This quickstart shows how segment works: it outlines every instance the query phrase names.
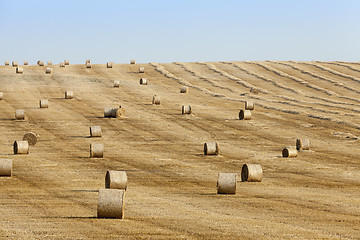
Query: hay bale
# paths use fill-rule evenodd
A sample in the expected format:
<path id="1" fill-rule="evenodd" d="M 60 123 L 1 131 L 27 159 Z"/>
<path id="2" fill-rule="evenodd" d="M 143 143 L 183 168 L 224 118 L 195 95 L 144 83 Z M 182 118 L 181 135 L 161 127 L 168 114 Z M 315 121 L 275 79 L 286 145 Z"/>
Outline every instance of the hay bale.
<path id="1" fill-rule="evenodd" d="M 10 159 L 0 159 L 0 176 L 4 176 L 11 177 L 12 173 L 12 160 Z"/>
<path id="2" fill-rule="evenodd" d="M 182 108 L 182 115 L 187 114 L 191 114 L 192 112 L 191 106 L 189 105 L 187 106 L 183 105 Z"/>
<path id="3" fill-rule="evenodd" d="M 160 97 L 155 95 L 153 97 L 152 104 L 159 105 L 160 105 Z"/>
<path id="4" fill-rule="evenodd" d="M 100 189 L 99 192 L 99 197 L 97 211 L 97 217 L 100 218 L 112 218 L 123 219 L 124 217 L 124 207 L 125 203 L 124 202 L 125 192 L 124 190 L 114 189 Z"/>
<path id="5" fill-rule="evenodd" d="M 18 62 L 16 61 L 12 61 L 12 66 L 14 67 L 18 67 Z"/>
<path id="6" fill-rule="evenodd" d="M 243 164 L 241 175 L 241 178 L 243 182 L 261 182 L 262 180 L 263 173 L 261 165 L 255 164 Z"/>
<path id="7" fill-rule="evenodd" d="M 104 108 L 104 117 L 107 118 L 117 118 L 124 117 L 125 115 L 125 111 L 121 106 L 118 108 L 108 108 L 110 107 Z"/>
<path id="8" fill-rule="evenodd" d="M 120 81 L 116 81 L 115 79 L 114 84 L 114 88 L 119 88 L 120 85 Z"/>
<path id="9" fill-rule="evenodd" d="M 67 65 L 69 65 L 69 60 L 64 60 L 64 64 Z"/>
<path id="10" fill-rule="evenodd" d="M 204 155 L 218 155 L 220 152 L 219 148 L 219 144 L 216 142 L 207 142 L 209 143 L 204 143 Z"/>
<path id="11" fill-rule="evenodd" d="M 135 60 L 131 60 L 130 63 L 131 64 L 136 64 L 136 61 Z"/>
<path id="12" fill-rule="evenodd" d="M 16 69 L 16 73 L 19 74 L 23 74 L 23 68 L 17 67 Z"/>
<path id="13" fill-rule="evenodd" d="M 50 66 L 52 65 L 52 61 L 47 61 L 47 65 Z"/>
<path id="14" fill-rule="evenodd" d="M 139 73 L 144 73 L 144 67 L 139 67 Z"/>
<path id="15" fill-rule="evenodd" d="M 217 193 L 220 194 L 236 194 L 236 183 L 237 185 L 236 176 L 238 174 L 234 173 L 220 173 L 218 174 L 217 189 Z"/>
<path id="16" fill-rule="evenodd" d="M 61 67 L 65 67 L 65 65 L 62 61 L 59 65 Z"/>
<path id="17" fill-rule="evenodd" d="M 90 158 L 103 158 L 104 147 L 103 144 L 97 143 L 93 143 L 91 144 L 90 145 Z"/>
<path id="18" fill-rule="evenodd" d="M 91 126 L 90 129 L 90 136 L 93 137 L 101 137 L 102 135 L 101 126 Z"/>
<path id="19" fill-rule="evenodd" d="M 44 61 L 38 60 L 37 65 L 40 66 L 44 66 L 44 64 L 45 66 Z"/>
<path id="20" fill-rule="evenodd" d="M 25 134 L 24 135 L 22 140 L 25 141 L 27 141 L 29 145 L 33 146 L 36 145 L 37 141 L 37 137 L 38 138 L 36 134 L 32 132 L 29 132 Z"/>
<path id="21" fill-rule="evenodd" d="M 254 105 L 253 101 L 245 101 L 245 110 L 254 110 Z"/>
<path id="22" fill-rule="evenodd" d="M 10 62 L 9 61 L 5 61 L 4 65 L 7 66 L 11 65 L 10 64 Z"/>
<path id="23" fill-rule="evenodd" d="M 296 157 L 297 155 L 297 151 L 295 147 L 284 147 L 284 149 L 282 151 L 282 156 L 285 157 Z"/>
<path id="24" fill-rule="evenodd" d="M 50 67 L 46 68 L 46 74 L 52 74 L 52 68 L 48 68 Z"/>
<path id="25" fill-rule="evenodd" d="M 65 99 L 73 99 L 74 95 L 72 91 L 66 91 L 65 94 Z"/>
<path id="26" fill-rule="evenodd" d="M 26 141 L 15 141 L 13 145 L 13 148 L 14 154 L 28 154 L 29 152 L 29 143 Z"/>
<path id="27" fill-rule="evenodd" d="M 22 109 L 17 109 L 15 112 L 15 119 L 18 120 L 25 120 L 25 111 Z"/>
<path id="28" fill-rule="evenodd" d="M 40 108 L 48 108 L 49 104 L 47 99 L 41 99 L 39 102 Z"/>
<path id="29" fill-rule="evenodd" d="M 309 139 L 305 138 L 307 139 L 297 139 L 296 142 L 296 149 L 299 150 L 309 150 Z"/>
<path id="30" fill-rule="evenodd" d="M 256 95 L 259 93 L 259 90 L 255 88 L 250 88 L 250 92 Z"/>
<path id="31" fill-rule="evenodd" d="M 239 119 L 242 120 L 250 120 L 251 118 L 251 111 L 249 110 L 240 110 L 239 115 Z"/>
<path id="32" fill-rule="evenodd" d="M 3 100 L 3 92 L 0 92 L 0 100 Z"/>
<path id="33" fill-rule="evenodd" d="M 107 62 L 107 68 L 112 68 L 113 66 L 113 62 Z"/>
<path id="34" fill-rule="evenodd" d="M 86 63 L 86 68 L 92 68 L 92 67 L 91 63 Z"/>
<path id="35" fill-rule="evenodd" d="M 147 85 L 148 81 L 146 78 L 141 78 L 140 80 L 140 84 L 143 85 Z"/>
<path id="36" fill-rule="evenodd" d="M 91 63 L 91 59 L 90 61 L 89 59 L 85 61 L 85 64 L 90 63 Z"/>
<path id="37" fill-rule="evenodd" d="M 128 178 L 127 180 L 127 175 L 126 171 L 107 171 L 105 178 L 105 188 L 115 189 L 126 190 L 127 188 L 127 184 Z"/>
<path id="38" fill-rule="evenodd" d="M 180 93 L 188 93 L 188 87 L 187 86 L 183 86 L 182 88 L 181 86 Z"/>
<path id="39" fill-rule="evenodd" d="M 28 65 L 28 61 L 26 59 L 24 62 L 24 65 Z"/>

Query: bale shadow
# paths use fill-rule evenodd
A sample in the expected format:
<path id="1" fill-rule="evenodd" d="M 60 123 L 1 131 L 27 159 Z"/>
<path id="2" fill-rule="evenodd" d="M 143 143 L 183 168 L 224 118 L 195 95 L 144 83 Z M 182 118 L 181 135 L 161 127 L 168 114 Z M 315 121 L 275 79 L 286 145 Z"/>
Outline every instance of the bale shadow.
<path id="1" fill-rule="evenodd" d="M 99 190 L 88 190 L 81 189 L 77 190 L 70 190 L 70 192 L 99 192 Z"/>

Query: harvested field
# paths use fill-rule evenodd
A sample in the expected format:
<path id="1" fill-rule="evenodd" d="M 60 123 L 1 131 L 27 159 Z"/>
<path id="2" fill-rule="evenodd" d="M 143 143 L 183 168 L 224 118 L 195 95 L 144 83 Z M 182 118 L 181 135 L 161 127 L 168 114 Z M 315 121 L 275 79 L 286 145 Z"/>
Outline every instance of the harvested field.
<path id="1" fill-rule="evenodd" d="M 276 61 L 254 62 L 242 62 L 154 63 L 141 65 L 147 70 L 139 75 L 137 64 L 114 64 L 111 69 L 104 64 L 92 64 L 91 72 L 81 64 L 70 64 L 64 68 L 54 64 L 51 75 L 44 74 L 44 69 L 33 65 L 27 66 L 23 74 L 16 74 L 14 69 L 8 66 L 0 66 L 0 84 L 4 97 L 0 104 L 2 115 L 0 119 L 0 158 L 13 160 L 12 177 L 0 177 L 0 238 L 26 239 L 221 239 L 360 239 L 360 64 L 347 62 L 280 62 Z M 98 190 L 104 188 L 104 176 L 108 170 L 126 171 L 128 180 L 125 201 L 124 219 L 97 219 Z M 218 173 L 232 173 L 238 173 L 236 195 L 217 195 Z M 25 155 L 13 155 L 13 142 L 21 139 L 26 132 L 36 132 L 38 143 Z M 243 163 L 261 165 L 263 173 L 261 182 L 240 182 Z M 283 158 L 281 153 L 284 146 L 294 146 L 298 138 L 308 138 L 311 143 L 310 151 L 299 151 L 297 158 Z M 127 111 L 123 118 L 104 118 L 104 107 L 121 106 Z M 239 111 L 244 108 L 244 101 L 253 101 L 255 106 L 250 121 L 239 121 Z M 104 158 L 89 158 L 89 146 L 92 142 L 104 144 L 105 150 Z M 204 156 L 203 143 L 216 141 L 221 147 L 220 155 Z M 102 138 L 89 138 L 89 126 L 101 126 Z M 25 121 L 14 121 L 15 109 L 24 109 L 26 116 Z M 52 107 L 44 109 L 39 108 L 39 99 L 48 99 Z M 181 115 L 182 105 L 190 105 L 194 111 L 188 115 Z M 69 88 L 76 94 L 72 100 L 65 99 L 64 94 Z M 161 96 L 161 105 L 151 105 L 153 95 Z M 150 84 L 146 86 L 139 86 L 139 78 L 147 78 Z M 180 94 L 179 89 L 186 85 L 190 91 L 186 94 Z M 119 88 L 114 88 L 114 81 L 119 81 Z M 250 88 L 258 90 L 258 94 L 251 93 Z"/>

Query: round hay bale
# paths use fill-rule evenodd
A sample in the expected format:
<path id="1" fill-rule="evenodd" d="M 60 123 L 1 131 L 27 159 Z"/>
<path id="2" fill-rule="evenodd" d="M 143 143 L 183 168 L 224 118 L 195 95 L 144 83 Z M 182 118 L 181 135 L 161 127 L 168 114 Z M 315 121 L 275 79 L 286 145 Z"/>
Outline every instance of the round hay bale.
<path id="1" fill-rule="evenodd" d="M 243 164 L 241 175 L 241 178 L 243 182 L 261 182 L 262 180 L 263 173 L 261 165 L 255 164 Z"/>
<path id="2" fill-rule="evenodd" d="M 113 66 L 113 62 L 107 62 L 107 68 L 112 68 Z"/>
<path id="3" fill-rule="evenodd" d="M 144 73 L 144 67 L 139 67 L 139 73 Z"/>
<path id="4" fill-rule="evenodd" d="M 282 151 L 282 156 L 285 157 L 296 157 L 297 155 L 297 151 L 295 147 L 284 147 L 284 149 Z"/>
<path id="5" fill-rule="evenodd" d="M 47 99 L 41 99 L 39 102 L 40 108 L 48 108 L 49 104 Z"/>
<path id="6" fill-rule="evenodd" d="M 10 159 L 0 159 L 0 176 L 6 176 L 11 177 L 12 173 L 12 160 Z"/>
<path id="7" fill-rule="evenodd" d="M 236 178 L 237 173 L 220 173 L 218 174 L 217 189 L 217 193 L 220 194 L 236 194 L 236 187 L 237 183 Z"/>
<path id="8" fill-rule="evenodd" d="M 148 81 L 146 78 L 141 78 L 140 80 L 140 84 L 143 85 L 147 85 Z"/>
<path id="9" fill-rule="evenodd" d="M 65 67 L 65 65 L 62 61 L 59 65 L 61 67 Z"/>
<path id="10" fill-rule="evenodd" d="M 48 68 L 50 67 L 46 68 L 46 74 L 52 74 L 52 68 Z"/>
<path id="11" fill-rule="evenodd" d="M 254 110 L 254 105 L 253 101 L 245 101 L 245 110 Z"/>
<path id="12" fill-rule="evenodd" d="M 220 152 L 219 148 L 219 144 L 216 142 L 207 142 L 209 143 L 204 143 L 204 155 L 218 155 Z"/>
<path id="13" fill-rule="evenodd" d="M 28 154 L 29 152 L 29 145 L 28 141 L 15 141 L 13 147 L 14 154 Z"/>
<path id="14" fill-rule="evenodd" d="M 0 100 L 3 100 L 3 92 L 0 92 Z"/>
<path id="15" fill-rule="evenodd" d="M 67 65 L 69 65 L 69 60 L 64 60 L 64 64 Z"/>
<path id="16" fill-rule="evenodd" d="M 36 145 L 37 141 L 37 136 L 36 134 L 32 132 L 29 132 L 25 134 L 24 135 L 22 140 L 25 141 L 27 141 L 29 145 L 33 146 Z"/>
<path id="17" fill-rule="evenodd" d="M 114 84 L 114 88 L 119 88 L 120 85 L 120 81 L 116 81 L 115 79 Z"/>
<path id="18" fill-rule="evenodd" d="M 52 61 L 47 61 L 47 65 L 50 66 L 52 65 Z"/>
<path id="19" fill-rule="evenodd" d="M 90 129 L 90 136 L 93 137 L 101 137 L 102 135 L 101 126 L 91 126 Z"/>
<path id="20" fill-rule="evenodd" d="M 187 114 L 191 114 L 192 112 L 191 106 L 189 105 L 187 106 L 183 105 L 182 108 L 182 115 Z"/>
<path id="21" fill-rule="evenodd" d="M 10 62 L 9 61 L 5 61 L 4 65 L 7 66 L 11 65 L 10 64 Z"/>
<path id="22" fill-rule="evenodd" d="M 296 142 L 296 149 L 299 150 L 309 150 L 310 145 L 309 143 L 309 139 L 305 138 L 307 139 L 297 139 Z"/>
<path id="23" fill-rule="evenodd" d="M 240 110 L 239 115 L 239 119 L 242 120 L 250 120 L 251 118 L 251 111 L 249 110 Z"/>
<path id="24" fill-rule="evenodd" d="M 127 184 L 128 178 L 127 180 L 127 175 L 126 171 L 107 171 L 105 178 L 105 188 L 115 189 L 126 190 L 127 188 Z"/>
<path id="25" fill-rule="evenodd" d="M 92 68 L 92 67 L 91 63 L 86 63 L 86 68 Z"/>
<path id="26" fill-rule="evenodd" d="M 160 97 L 155 95 L 156 96 L 153 96 L 152 104 L 159 105 L 160 105 Z"/>
<path id="27" fill-rule="evenodd" d="M 188 87 L 187 86 L 183 86 L 182 88 L 181 86 L 180 93 L 188 93 Z"/>
<path id="28" fill-rule="evenodd" d="M 114 189 L 100 189 L 99 192 L 99 197 L 97 211 L 97 217 L 100 218 L 112 218 L 123 219 L 124 217 L 124 207 L 125 203 L 124 202 L 125 192 L 124 190 Z"/>
<path id="29" fill-rule="evenodd" d="M 28 65 L 28 61 L 26 59 L 24 62 L 24 65 Z"/>
<path id="30" fill-rule="evenodd" d="M 117 118 L 124 117 L 125 115 L 125 111 L 121 106 L 118 108 L 104 108 L 104 117 L 113 118 Z"/>
<path id="31" fill-rule="evenodd" d="M 25 118 L 25 111 L 22 109 L 17 109 L 15 112 L 15 119 L 18 120 L 24 120 Z"/>
<path id="32" fill-rule="evenodd" d="M 14 67 L 18 67 L 18 62 L 16 61 L 12 61 L 12 66 Z"/>
<path id="33" fill-rule="evenodd" d="M 131 64 L 136 64 L 136 61 L 135 60 L 131 60 L 130 63 Z"/>
<path id="34" fill-rule="evenodd" d="M 65 99 L 73 99 L 74 94 L 73 93 L 72 91 L 66 91 L 65 94 Z"/>
<path id="35" fill-rule="evenodd" d="M 89 59 L 85 61 L 85 64 L 90 63 L 91 63 L 91 59 L 90 61 Z"/>
<path id="36" fill-rule="evenodd" d="M 259 90 L 255 88 L 250 88 L 250 92 L 256 95 L 259 93 Z"/>
<path id="37" fill-rule="evenodd" d="M 17 67 L 16 69 L 16 73 L 19 74 L 23 74 L 23 68 Z"/>
<path id="38" fill-rule="evenodd" d="M 90 158 L 103 158 L 104 147 L 103 144 L 97 143 L 93 143 L 91 144 L 90 145 Z"/>
<path id="39" fill-rule="evenodd" d="M 45 64 L 43 63 L 45 62 L 40 60 L 37 62 L 38 66 L 44 66 Z"/>

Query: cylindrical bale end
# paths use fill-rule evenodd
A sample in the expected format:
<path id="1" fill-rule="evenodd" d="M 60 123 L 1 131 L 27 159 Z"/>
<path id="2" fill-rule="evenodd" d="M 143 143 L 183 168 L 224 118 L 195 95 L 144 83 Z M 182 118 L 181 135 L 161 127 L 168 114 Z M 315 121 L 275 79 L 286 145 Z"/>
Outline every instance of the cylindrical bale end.
<path id="1" fill-rule="evenodd" d="M 52 68 L 46 68 L 46 74 L 52 74 Z"/>
<path id="2" fill-rule="evenodd" d="M 144 73 L 145 70 L 144 67 L 139 67 L 139 73 Z"/>
<path id="3" fill-rule="evenodd" d="M 68 60 L 64 60 L 64 64 L 67 65 L 69 65 L 70 61 Z"/>
<path id="4" fill-rule="evenodd" d="M 102 135 L 101 126 L 91 126 L 90 129 L 90 136 L 93 137 L 101 137 Z"/>
<path id="5" fill-rule="evenodd" d="M 43 63 L 45 62 L 40 60 L 37 62 L 38 66 L 44 66 L 45 64 Z"/>
<path id="6" fill-rule="evenodd" d="M 310 146 L 309 147 L 310 143 L 309 145 L 309 139 L 305 138 L 307 139 L 297 139 L 296 142 L 296 149 L 299 150 L 309 150 Z"/>
<path id="7" fill-rule="evenodd" d="M 114 88 L 119 88 L 120 84 L 120 81 L 114 81 Z"/>
<path id="8" fill-rule="evenodd" d="M 50 66 L 52 65 L 52 61 L 47 61 L 47 65 Z"/>
<path id="9" fill-rule="evenodd" d="M 183 105 L 182 108 L 182 115 L 187 114 L 191 114 L 192 112 L 191 106 L 189 105 L 187 106 Z"/>
<path id="10" fill-rule="evenodd" d="M 254 110 L 254 105 L 253 101 L 245 101 L 245 110 Z"/>
<path id="11" fill-rule="evenodd" d="M 65 65 L 62 61 L 61 63 L 59 63 L 60 68 L 61 67 L 65 67 Z"/>
<path id="12" fill-rule="evenodd" d="M 107 118 L 120 118 L 125 116 L 125 109 L 124 109 L 120 107 L 118 108 L 104 108 L 104 117 Z"/>
<path id="13" fill-rule="evenodd" d="M 249 110 L 240 110 L 239 115 L 239 119 L 242 120 L 250 120 L 251 118 L 251 111 Z"/>
<path id="14" fill-rule="evenodd" d="M 10 159 L 0 159 L 0 176 L 2 176 L 11 177 L 12 173 L 12 160 Z"/>
<path id="15" fill-rule="evenodd" d="M 36 134 L 32 132 L 27 132 L 29 133 L 24 134 L 23 139 L 23 141 L 27 141 L 29 145 L 34 146 L 37 142 L 37 138 L 38 138 Z"/>
<path id="16" fill-rule="evenodd" d="M 130 63 L 131 64 L 136 64 L 136 61 L 135 60 L 131 60 Z"/>
<path id="17" fill-rule="evenodd" d="M 66 91 L 65 94 L 65 99 L 73 99 L 74 94 L 73 93 L 72 91 Z"/>
<path id="18" fill-rule="evenodd" d="M 261 165 L 255 164 L 244 164 L 242 168 L 241 176 L 241 180 L 244 182 L 261 182 L 262 180 L 263 173 Z"/>
<path id="19" fill-rule="evenodd" d="M 16 68 L 16 73 L 19 74 L 23 74 L 23 68 L 17 67 Z"/>
<path id="20" fill-rule="evenodd" d="M 18 120 L 25 120 L 25 111 L 22 109 L 17 109 L 15 113 L 15 119 Z"/>
<path id="21" fill-rule="evenodd" d="M 93 143 L 91 144 L 90 145 L 90 158 L 103 158 L 104 147 L 103 144 L 97 143 Z"/>
<path id="22" fill-rule="evenodd" d="M 113 66 L 113 62 L 107 62 L 107 68 L 112 68 Z"/>
<path id="23" fill-rule="evenodd" d="M 284 157 L 295 157 L 297 156 L 297 152 L 296 148 L 292 147 L 285 147 L 282 151 L 283 158 Z"/>
<path id="24" fill-rule="evenodd" d="M 105 178 L 105 188 L 116 189 L 126 190 L 127 188 L 127 184 L 128 178 L 127 180 L 127 175 L 126 171 L 107 171 Z"/>
<path id="25" fill-rule="evenodd" d="M 28 154 L 29 152 L 29 143 L 26 141 L 15 141 L 13 145 L 13 148 L 14 154 Z"/>
<path id="26" fill-rule="evenodd" d="M 148 84 L 148 80 L 145 78 L 141 78 L 140 80 L 140 84 L 143 85 L 147 85 Z"/>
<path id="27" fill-rule="evenodd" d="M 152 104 L 159 105 L 160 105 L 160 96 L 155 96 L 157 95 L 153 96 Z"/>
<path id="28" fill-rule="evenodd" d="M 92 64 L 90 63 L 86 63 L 86 68 L 92 68 Z"/>
<path id="29" fill-rule="evenodd" d="M 125 192 L 124 190 L 114 189 L 100 189 L 99 192 L 99 197 L 97 211 L 97 217 L 100 218 L 112 218 L 123 219 L 124 217 L 124 200 Z"/>
<path id="30" fill-rule="evenodd" d="M 0 92 L 0 100 L 3 100 L 3 92 Z"/>
<path id="31" fill-rule="evenodd" d="M 28 61 L 24 61 L 24 65 L 28 65 Z"/>
<path id="32" fill-rule="evenodd" d="M 12 61 L 12 66 L 14 67 L 18 67 L 18 62 L 16 61 Z"/>
<path id="33" fill-rule="evenodd" d="M 207 142 L 209 143 L 204 143 L 204 155 L 218 155 L 220 153 L 219 144 L 216 142 Z"/>
<path id="34" fill-rule="evenodd" d="M 220 194 L 236 194 L 236 187 L 237 183 L 236 178 L 237 173 L 220 173 L 218 174 L 217 189 L 217 193 Z"/>
<path id="35" fill-rule="evenodd" d="M 39 102 L 40 108 L 48 108 L 49 104 L 48 100 L 46 99 L 41 99 Z"/>
<path id="36" fill-rule="evenodd" d="M 181 86 L 180 93 L 188 93 L 188 87 L 187 86 L 183 86 L 182 88 Z"/>

